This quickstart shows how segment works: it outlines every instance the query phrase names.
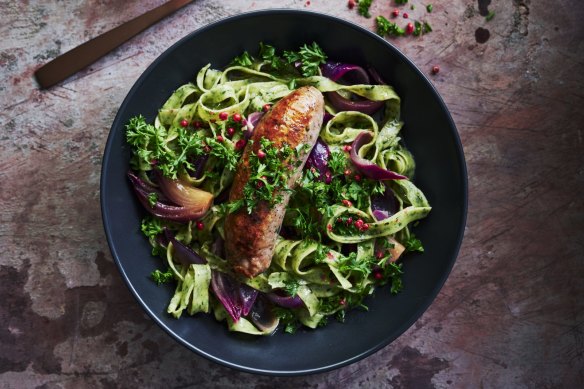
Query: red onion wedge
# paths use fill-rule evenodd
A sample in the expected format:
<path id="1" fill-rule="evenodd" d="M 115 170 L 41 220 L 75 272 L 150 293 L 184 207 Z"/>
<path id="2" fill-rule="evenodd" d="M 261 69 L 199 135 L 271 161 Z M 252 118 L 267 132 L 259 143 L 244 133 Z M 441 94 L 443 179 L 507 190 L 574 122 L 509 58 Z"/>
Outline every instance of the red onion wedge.
<path id="1" fill-rule="evenodd" d="M 184 265 L 199 264 L 205 264 L 207 263 L 206 259 L 201 256 L 188 246 L 179 241 L 170 233 L 168 229 L 165 229 L 164 233 L 166 238 L 173 245 L 174 251 L 174 256 L 180 263 Z"/>
<path id="2" fill-rule="evenodd" d="M 240 317 L 246 316 L 250 313 L 258 295 L 260 292 L 252 288 L 233 279 L 226 274 L 218 271 L 212 271 L 211 286 L 215 295 L 222 304 L 234 322 L 238 321 Z"/>
<path id="3" fill-rule="evenodd" d="M 321 66 L 321 71 L 324 76 L 334 81 L 337 81 L 342 78 L 351 84 L 370 84 L 370 78 L 366 70 L 357 65 L 334 62 L 327 62 Z M 384 105 L 384 101 L 360 100 L 351 100 L 346 98 L 335 92 L 328 92 L 327 96 L 331 104 L 339 111 L 358 111 L 370 115 L 376 112 Z"/>
<path id="4" fill-rule="evenodd" d="M 311 169 L 313 168 L 320 173 L 319 174 L 318 180 L 323 181 L 328 184 L 331 182 L 332 176 L 330 169 L 328 167 L 328 162 L 330 155 L 330 151 L 326 143 L 319 138 L 318 138 L 316 143 L 308 157 L 305 167 L 307 169 Z"/>
<path id="5" fill-rule="evenodd" d="M 370 115 L 374 113 L 380 109 L 384 105 L 384 101 L 362 100 L 350 100 L 341 96 L 341 95 L 336 92 L 328 92 L 327 96 L 332 105 L 339 111 L 358 111 Z"/>
<path id="6" fill-rule="evenodd" d="M 254 304 L 259 293 L 259 291 L 245 284 L 239 284 L 239 298 L 241 306 L 242 312 L 242 316 L 247 316 L 251 310 Z"/>
<path id="7" fill-rule="evenodd" d="M 218 271 L 212 271 L 211 286 L 215 295 L 223 305 L 226 311 L 233 320 L 235 322 L 237 322 L 241 316 L 242 310 L 241 304 L 239 302 L 239 292 L 236 284 L 232 281 L 228 275 Z"/>
<path id="8" fill-rule="evenodd" d="M 279 318 L 273 313 L 273 306 L 269 300 L 265 297 L 263 295 L 259 295 L 256 301 L 251 310 L 248 318 L 256 327 L 262 331 L 269 332 L 274 331 L 279 322 Z"/>
<path id="9" fill-rule="evenodd" d="M 193 187 L 179 179 L 175 180 L 164 177 L 160 172 L 157 176 L 161 190 L 170 200 L 183 207 L 192 209 L 195 212 L 200 213 L 200 216 L 204 215 L 212 205 L 213 195 L 210 193 L 197 188 Z"/>
<path id="10" fill-rule="evenodd" d="M 246 131 L 244 133 L 244 137 L 248 140 L 251 136 L 255 127 L 259 121 L 263 116 L 263 112 L 253 112 L 248 116 L 247 121 L 246 127 L 247 127 Z"/>
<path id="11" fill-rule="evenodd" d="M 158 197 L 159 193 L 157 190 L 149 190 L 145 183 L 132 172 L 128 172 L 128 176 L 133 186 L 135 192 L 140 202 L 148 212 L 155 216 L 159 217 L 163 219 L 181 222 L 186 222 L 195 219 L 202 217 L 198 210 L 181 206 L 168 204 L 161 201 L 167 198 L 163 196 Z M 150 203 L 150 198 L 153 193 L 158 200 L 153 204 Z"/>
<path id="12" fill-rule="evenodd" d="M 298 308 L 305 307 L 305 305 L 301 298 L 298 295 L 294 296 L 284 296 L 274 292 L 265 294 L 266 298 L 272 302 L 272 303 L 281 307 L 288 308 Z"/>
<path id="13" fill-rule="evenodd" d="M 379 166 L 359 156 L 358 152 L 361 147 L 369 142 L 373 139 L 373 135 L 369 132 L 361 132 L 355 139 L 352 145 L 352 149 L 350 153 L 350 157 L 353 164 L 361 173 L 370 178 L 376 180 L 406 179 L 407 177 L 392 171 L 383 169 Z"/>
<path id="14" fill-rule="evenodd" d="M 372 213 L 376 220 L 380 221 L 388 218 L 393 215 L 399 211 L 399 204 L 391 189 L 386 186 L 384 194 L 379 195 L 375 195 L 371 197 L 371 207 Z"/>
<path id="15" fill-rule="evenodd" d="M 190 220 L 195 220 L 200 218 L 205 214 L 212 204 L 212 196 L 210 193 L 198 190 L 199 191 L 210 195 L 210 199 L 202 198 L 201 205 L 195 205 L 192 199 L 188 206 L 182 204 L 178 201 L 179 197 L 173 197 L 174 192 L 163 190 L 162 194 L 156 189 L 143 181 L 136 175 L 129 170 L 128 176 L 133 186 L 135 192 L 139 200 L 146 210 L 153 215 L 163 219 L 181 222 L 186 222 Z M 155 195 L 157 201 L 152 204 L 150 202 L 152 195 Z"/>
<path id="16" fill-rule="evenodd" d="M 342 78 L 346 76 L 347 80 L 351 82 L 356 83 L 369 84 L 370 80 L 369 76 L 365 70 L 358 65 L 327 61 L 326 63 L 321 66 L 321 71 L 324 76 L 334 81 L 337 81 Z"/>

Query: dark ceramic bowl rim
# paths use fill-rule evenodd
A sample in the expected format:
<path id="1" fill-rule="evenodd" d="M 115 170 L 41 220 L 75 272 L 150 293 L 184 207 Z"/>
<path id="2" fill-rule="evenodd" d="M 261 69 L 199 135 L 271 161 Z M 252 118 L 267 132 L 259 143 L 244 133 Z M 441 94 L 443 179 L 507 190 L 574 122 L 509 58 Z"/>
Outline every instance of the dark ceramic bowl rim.
<path id="1" fill-rule="evenodd" d="M 284 9 L 269 9 L 249 12 L 225 18 L 199 28 L 190 33 L 172 45 L 156 58 L 140 76 L 128 93 L 120 107 L 112 124 L 105 147 L 100 180 L 100 199 L 103 223 L 106 237 L 111 253 L 124 281 L 136 299 L 152 319 L 174 339 L 189 349 L 206 358 L 215 362 L 244 372 L 277 376 L 291 376 L 321 373 L 348 365 L 371 355 L 392 342 L 414 324 L 433 302 L 447 279 L 458 255 L 463 238 L 467 215 L 468 201 L 468 185 L 467 172 L 463 149 L 458 132 L 449 111 L 438 92 L 423 72 L 418 69 L 416 65 L 397 48 L 382 38 L 368 30 L 343 19 L 326 14 L 311 11 Z M 357 355 L 327 366 L 323 366 L 313 369 L 291 370 L 281 370 L 259 369 L 241 365 L 214 356 L 194 346 L 188 342 L 161 321 L 137 292 L 123 267 L 115 245 L 110 226 L 110 218 L 106 210 L 106 201 L 103 194 L 108 174 L 106 167 L 110 159 L 115 129 L 120 126 L 120 113 L 124 111 L 135 93 L 149 74 L 154 71 L 160 62 L 183 43 L 210 29 L 242 19 L 250 18 L 263 15 L 287 15 L 293 17 L 313 16 L 328 20 L 356 30 L 372 39 L 380 41 L 396 56 L 410 67 L 424 82 L 440 106 L 446 117 L 453 139 L 458 150 L 457 156 L 462 175 L 461 188 L 463 192 L 463 204 L 457 237 L 452 256 L 440 282 L 436 284 L 431 294 L 419 307 L 415 314 L 398 328 L 385 340 Z"/>

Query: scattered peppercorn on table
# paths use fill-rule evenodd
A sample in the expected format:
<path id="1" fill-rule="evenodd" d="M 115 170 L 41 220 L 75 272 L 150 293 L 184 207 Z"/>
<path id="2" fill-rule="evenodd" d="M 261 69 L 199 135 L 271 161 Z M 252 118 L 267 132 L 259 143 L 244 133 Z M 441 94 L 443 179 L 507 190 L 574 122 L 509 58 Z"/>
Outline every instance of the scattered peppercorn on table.
<path id="1" fill-rule="evenodd" d="M 137 2 L 0 2 L 4 31 L 0 49 L 2 149 L 2 183 L 0 282 L 0 386 L 10 388 L 49 386 L 70 387 L 348 387 L 577 387 L 584 379 L 584 306 L 583 259 L 584 223 L 584 97 L 582 93 L 584 53 L 584 9 L 578 0 L 556 1 L 555 12 L 550 12 L 549 4 L 527 0 L 500 2 L 481 0 L 463 2 L 402 0 L 196 1 L 49 91 L 39 89 L 31 75 L 39 66 L 91 38 L 163 3 L 159 0 Z M 469 210 L 464 242 L 451 275 L 435 301 L 415 325 L 387 347 L 352 365 L 319 375 L 289 378 L 254 376 L 209 362 L 169 338 L 144 312 L 123 283 L 109 253 L 100 218 L 99 185 L 101 158 L 111 123 L 124 97 L 140 74 L 165 49 L 190 32 L 223 17 L 278 6 L 326 13 L 351 21 L 381 35 L 405 53 L 424 72 L 443 97 L 458 128 L 465 151 L 469 178 Z"/>

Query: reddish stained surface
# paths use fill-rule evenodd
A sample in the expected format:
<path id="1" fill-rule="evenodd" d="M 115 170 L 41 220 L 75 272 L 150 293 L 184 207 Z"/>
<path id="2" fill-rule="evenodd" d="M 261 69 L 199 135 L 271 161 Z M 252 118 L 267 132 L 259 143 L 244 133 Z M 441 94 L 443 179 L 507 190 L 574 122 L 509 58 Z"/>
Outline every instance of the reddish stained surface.
<path id="1" fill-rule="evenodd" d="M 0 202 L 0 296 L 0 381 L 3 387 L 212 387 L 344 387 L 575 387 L 584 382 L 584 203 L 584 94 L 583 8 L 578 0 L 563 0 L 550 4 L 526 0 L 507 2 L 465 2 L 433 1 L 434 12 L 426 16 L 424 4 L 418 1 L 409 18 L 427 17 L 435 31 L 418 39 L 389 39 L 429 75 L 432 65 L 439 64 L 441 73 L 430 77 L 452 112 L 463 142 L 469 171 L 470 201 L 465 240 L 453 272 L 432 306 L 403 336 L 374 355 L 345 368 L 308 377 L 271 378 L 241 373 L 213 364 L 177 344 L 147 318 L 121 280 L 113 264 L 102 231 L 99 207 L 99 172 L 103 149 L 115 112 L 136 78 L 162 51 L 189 32 L 220 17 L 268 7 L 305 8 L 305 1 L 196 1 L 66 82 L 48 91 L 38 91 L 31 75 L 38 66 L 89 38 L 162 3 L 162 1 L 91 1 L 40 3 L 0 1 L 3 22 L 0 28 L 0 123 L 3 129 L 0 135 Z M 374 21 L 359 16 L 342 1 L 312 1 L 309 10 L 327 12 L 374 30 Z M 394 2 L 374 1 L 370 13 L 389 17 Z M 489 29 L 489 39 L 481 44 L 474 39 L 477 28 Z M 484 6 L 497 14 L 489 23 L 484 20 Z"/>

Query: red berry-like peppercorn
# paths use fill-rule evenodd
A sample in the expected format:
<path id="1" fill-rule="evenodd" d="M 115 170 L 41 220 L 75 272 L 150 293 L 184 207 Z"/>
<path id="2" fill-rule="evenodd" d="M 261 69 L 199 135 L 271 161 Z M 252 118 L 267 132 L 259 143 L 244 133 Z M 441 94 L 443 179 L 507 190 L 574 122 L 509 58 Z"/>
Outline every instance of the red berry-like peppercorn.
<path id="1" fill-rule="evenodd" d="M 358 219 L 355 223 L 355 227 L 360 230 L 364 227 L 363 226 L 364 223 L 362 219 Z"/>
<path id="2" fill-rule="evenodd" d="M 339 301 L 340 306 L 341 305 L 345 305 L 346 304 L 346 300 L 343 298 L 342 297 Z"/>
<path id="3" fill-rule="evenodd" d="M 374 272 L 374 278 L 378 280 L 384 279 L 383 278 L 383 274 L 381 272 L 377 271 L 378 272 Z"/>
<path id="4" fill-rule="evenodd" d="M 262 108 L 263 112 L 266 112 L 270 110 L 271 106 L 270 104 L 265 104 Z"/>
<path id="5" fill-rule="evenodd" d="M 407 18 L 406 19 L 409 17 L 408 13 L 403 13 L 403 18 Z"/>
<path id="6" fill-rule="evenodd" d="M 221 112 L 219 115 L 219 119 L 224 121 L 228 119 L 229 115 L 227 112 Z"/>
<path id="7" fill-rule="evenodd" d="M 242 116 L 238 113 L 235 113 L 233 116 L 233 120 L 236 122 L 240 122 L 242 120 Z"/>
<path id="8" fill-rule="evenodd" d="M 412 22 L 408 23 L 405 30 L 406 34 L 412 34 L 414 30 L 414 26 Z"/>
<path id="9" fill-rule="evenodd" d="M 211 152 L 211 147 L 210 147 L 207 145 L 206 145 L 203 147 L 203 151 L 208 154 L 209 153 Z"/>
<path id="10" fill-rule="evenodd" d="M 242 139 L 241 139 L 236 142 L 235 147 L 236 150 L 241 150 L 245 147 L 246 143 L 246 140 Z"/>
<path id="11" fill-rule="evenodd" d="M 328 224 L 327 227 L 328 231 L 332 231 L 333 230 L 333 226 L 330 224 Z"/>
<path id="12" fill-rule="evenodd" d="M 227 133 L 231 138 L 234 135 L 235 131 L 236 130 L 232 127 L 230 127 L 227 129 Z"/>
<path id="13" fill-rule="evenodd" d="M 431 70 L 432 74 L 434 74 L 434 75 L 439 73 L 440 69 L 441 68 L 437 65 L 434 65 Z"/>
<path id="14" fill-rule="evenodd" d="M 351 171 L 350 169 L 346 169 L 344 172 L 344 175 L 348 176 L 351 175 Z"/>
<path id="15" fill-rule="evenodd" d="M 220 135 L 219 134 L 216 138 L 217 141 L 221 143 L 225 140 L 224 139 L 223 136 Z"/>
<path id="16" fill-rule="evenodd" d="M 200 221 L 199 220 L 196 224 L 196 228 L 199 230 L 203 230 L 204 228 L 204 223 Z"/>
<path id="17" fill-rule="evenodd" d="M 364 223 L 362 227 L 362 230 L 365 231 L 369 229 L 369 224 L 365 223 Z"/>
<path id="18" fill-rule="evenodd" d="M 395 17 L 399 16 L 400 11 L 398 10 L 400 9 L 394 9 L 392 13 L 393 16 Z"/>
<path id="19" fill-rule="evenodd" d="M 361 181 L 361 176 L 358 174 L 357 173 L 354 177 L 355 181 L 359 181 L 357 182 Z"/>
<path id="20" fill-rule="evenodd" d="M 347 4 L 347 5 L 349 9 L 353 9 L 354 8 L 356 4 L 355 0 L 349 0 Z"/>
<path id="21" fill-rule="evenodd" d="M 349 225 L 350 225 L 354 222 L 353 221 L 352 217 L 350 217 L 346 220 L 346 224 Z"/>
<path id="22" fill-rule="evenodd" d="M 352 146 L 350 145 L 345 145 L 343 149 L 345 150 L 343 151 L 350 152 L 352 150 Z"/>
<path id="23" fill-rule="evenodd" d="M 377 251 L 376 254 L 375 253 L 377 259 L 382 259 L 384 257 L 384 253 L 381 251 Z"/>
<path id="24" fill-rule="evenodd" d="M 202 126 L 202 125 L 200 121 L 193 121 L 192 125 L 194 126 L 192 127 L 199 128 Z"/>
<path id="25" fill-rule="evenodd" d="M 350 201 L 346 199 L 345 199 L 341 201 L 344 206 L 347 207 L 352 207 L 352 205 L 351 201 Z"/>
<path id="26" fill-rule="evenodd" d="M 257 153 L 257 157 L 260 159 L 266 158 L 265 157 L 266 155 L 264 151 L 263 150 L 259 150 Z"/>
<path id="27" fill-rule="evenodd" d="M 180 126 L 183 127 L 187 127 L 189 123 L 188 120 L 184 119 L 180 121 Z"/>

